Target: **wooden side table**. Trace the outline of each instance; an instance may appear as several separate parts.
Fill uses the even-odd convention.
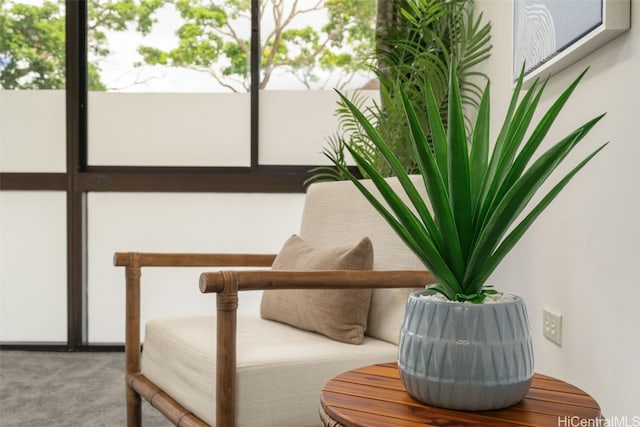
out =
[[[500,410],[471,412],[449,410],[430,406],[420,403],[408,395],[400,379],[396,363],[377,364],[346,372],[333,378],[322,388],[320,414],[325,427],[415,427],[428,425],[435,426],[547,426],[598,425],[596,419],[601,418],[600,407],[592,397],[575,386],[551,377],[535,373],[531,388],[525,398],[514,406]]]

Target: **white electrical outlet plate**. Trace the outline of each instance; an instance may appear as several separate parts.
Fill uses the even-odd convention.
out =
[[[545,337],[559,346],[561,346],[562,330],[562,316],[549,310],[545,307],[543,310],[543,333]]]

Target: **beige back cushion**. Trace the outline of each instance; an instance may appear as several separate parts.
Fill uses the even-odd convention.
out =
[[[366,236],[372,241],[374,250],[374,270],[425,270],[424,266],[413,253],[400,239],[381,216],[350,181],[334,182],[313,184],[308,188],[303,213],[300,234],[306,241],[321,245],[349,244]],[[407,299],[411,289],[374,289],[372,296],[366,335],[397,344]],[[412,175],[412,181],[424,196],[424,186],[420,177]],[[388,181],[399,193],[403,193],[397,179],[393,178]],[[371,181],[363,181],[369,188],[373,188]]]
[[[287,290],[265,290],[261,302],[260,313],[263,318],[281,322],[302,329],[319,333],[338,341],[354,344],[361,344],[364,339],[370,305],[371,289],[291,289]],[[371,270],[373,265],[373,247],[371,241],[365,237],[356,244],[331,246],[321,246],[310,244],[297,235],[293,235],[286,242],[274,261],[272,270]]]

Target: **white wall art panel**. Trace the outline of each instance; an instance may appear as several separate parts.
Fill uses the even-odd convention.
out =
[[[525,81],[527,85],[539,77],[543,78],[556,72],[569,65],[618,36],[630,28],[630,0],[514,0],[513,38],[514,48],[513,66],[514,80],[518,77],[524,65]]]

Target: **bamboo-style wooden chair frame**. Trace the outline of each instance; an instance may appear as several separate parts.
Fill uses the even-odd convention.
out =
[[[356,271],[352,270],[332,271],[276,271],[266,270],[237,271],[231,270],[202,273],[199,280],[199,288],[202,293],[216,292],[217,316],[216,427],[235,427],[236,373],[236,324],[238,300],[238,291],[300,288],[311,289],[370,288],[419,288],[435,280],[429,271]],[[142,267],[270,267],[276,255],[254,254],[196,254],[142,253],[115,253],[114,265],[125,267],[126,285],[126,331],[125,338],[127,426],[141,426],[141,396],[174,424],[180,426],[208,426],[204,422],[147,379],[141,372],[140,361],[140,283]]]

